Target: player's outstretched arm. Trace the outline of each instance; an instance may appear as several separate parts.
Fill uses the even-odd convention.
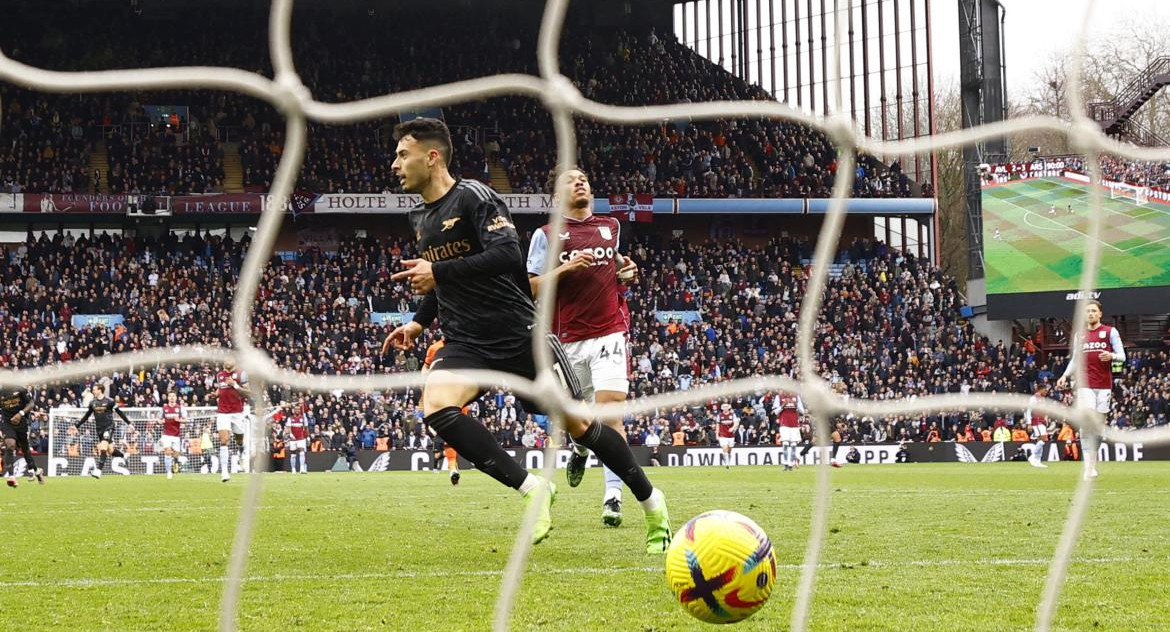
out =
[[[126,425],[131,425],[132,423],[124,413],[116,404],[113,408],[113,410],[122,420]]]
[[[516,242],[503,241],[486,247],[484,251],[465,257],[436,262],[432,267],[435,284],[441,284],[448,279],[453,278],[465,279],[470,278],[488,278],[507,274],[523,264],[520,248]]]
[[[35,399],[30,396],[24,407],[13,415],[13,420],[22,420],[26,419],[33,408]]]
[[[76,428],[80,428],[92,415],[94,413],[94,409],[92,403],[91,403],[82,417],[75,425]]]

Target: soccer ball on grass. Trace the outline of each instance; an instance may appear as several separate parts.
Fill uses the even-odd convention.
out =
[[[754,521],[740,514],[729,511],[711,511],[699,515],[687,522],[674,537],[666,556],[666,578],[671,589],[689,614],[708,623],[734,623],[750,617],[766,603],[776,579],[776,559],[769,538]]]

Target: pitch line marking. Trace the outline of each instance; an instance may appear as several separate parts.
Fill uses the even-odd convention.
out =
[[[1074,228],[1064,226],[1064,230],[1072,231],[1085,237],[1087,241],[1089,240],[1098,242],[1100,245],[1107,246],[1120,253],[1127,252],[1120,249],[1112,244],[1105,241],[1094,239],[1088,235]],[[1045,229],[1035,226],[1028,221],[1027,216],[1030,214],[1037,215],[1032,211],[1011,202],[1006,203],[1024,212],[1024,217],[1025,223],[1039,230],[1057,230],[1055,229]],[[1059,222],[1039,215],[1038,216],[1059,226],[1063,226]]]
[[[1170,211],[1159,208],[1157,207],[1168,203],[1150,197],[1148,205],[1144,207],[1150,212],[1144,214],[1139,217],[1135,217],[1132,219],[1139,219],[1154,214],[1170,215]],[[1055,183],[1064,188],[1077,189],[1077,187],[1059,181]],[[1104,210],[1118,214],[1124,215],[1126,214],[1106,208],[1104,204],[1101,205]],[[1112,201],[1115,198],[1107,198]],[[1133,204],[1136,208],[1139,205]],[[1107,188],[1103,185],[1100,186]]]
[[[243,578],[246,583],[314,582],[333,581],[392,579],[494,577],[502,575],[503,569],[450,571],[435,570],[413,571],[407,570],[383,572],[327,574],[287,574],[250,576]],[[974,566],[1047,566],[1052,561],[1047,558],[985,558],[971,560],[953,559],[931,560],[844,560],[817,564],[818,570],[873,568]],[[63,588],[166,584],[213,584],[226,582],[225,577],[164,577],[135,579],[117,578],[72,578],[53,580],[32,580],[0,581],[0,588]],[[636,572],[661,574],[661,566],[636,566],[632,567],[592,567],[549,569],[531,569],[529,573],[560,575],[607,575],[615,573]],[[1114,557],[1074,558],[1070,562],[1077,564],[1139,565],[1162,564],[1170,560],[1170,556]],[[777,567],[787,570],[803,570],[804,564],[778,564]]]

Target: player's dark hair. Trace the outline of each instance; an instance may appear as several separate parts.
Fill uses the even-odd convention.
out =
[[[1099,300],[1095,299],[1088,299],[1087,304],[1095,305],[1103,315],[1103,308],[1102,304]]]
[[[551,171],[547,180],[546,181],[546,189],[549,195],[557,195],[558,191],[559,179],[568,171],[558,167]],[[580,171],[585,175],[586,181],[589,181],[589,176],[579,167],[575,167],[571,170]]]
[[[453,146],[449,129],[443,121],[434,118],[420,117],[397,124],[394,129],[394,137],[397,142],[409,135],[419,142],[428,142],[436,144],[445,163],[450,167],[453,162]]]

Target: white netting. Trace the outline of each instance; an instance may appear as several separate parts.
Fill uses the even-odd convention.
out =
[[[133,407],[120,409],[132,423],[126,424],[116,417],[111,444],[125,455],[111,459],[111,472],[130,474],[164,474],[161,438],[163,428],[161,407]],[[49,434],[48,469],[51,476],[67,476],[86,475],[95,467],[96,427],[92,417],[79,429],[75,427],[87,412],[86,408],[58,407],[49,410]],[[202,448],[202,437],[205,432],[211,437],[215,437],[215,407],[185,407],[185,418],[180,428],[181,438],[179,454],[185,457],[183,472],[199,471],[204,464],[213,472],[218,464],[218,455]],[[233,463],[233,471],[239,471],[238,463]]]
[[[83,377],[124,367],[128,362],[140,365],[223,361],[231,357],[253,377],[253,392],[262,393],[270,380],[308,391],[398,389],[422,384],[421,374],[356,377],[308,375],[282,369],[252,344],[249,317],[263,268],[271,251],[306,147],[306,121],[344,123],[383,117],[405,110],[509,94],[541,99],[553,117],[562,168],[572,167],[576,153],[573,115],[618,124],[656,123],[665,119],[780,118],[822,129],[841,150],[831,205],[815,249],[814,266],[801,307],[798,337],[800,380],[774,376],[740,380],[593,409],[607,419],[697,401],[753,392],[760,389],[797,392],[812,409],[818,444],[826,444],[829,417],[845,412],[876,417],[983,408],[1023,412],[1028,406],[1027,395],[945,395],[898,401],[847,401],[834,394],[813,370],[814,325],[845,216],[844,199],[852,189],[854,146],[876,155],[912,155],[1027,130],[1047,130],[1067,135],[1074,150],[1084,154],[1093,181],[1101,182],[1098,154],[1106,153],[1144,160],[1170,160],[1170,150],[1143,149],[1108,139],[1086,115],[1080,85],[1083,33],[1068,77],[1071,123],[1052,117],[1034,116],[921,139],[885,142],[858,135],[841,106],[840,38],[831,47],[834,115],[820,119],[778,102],[716,102],[637,107],[610,106],[585,99],[559,70],[557,48],[568,0],[548,0],[538,42],[539,77],[513,74],[482,78],[345,103],[315,102],[293,67],[290,39],[292,0],[274,0],[270,15],[269,44],[275,79],[233,68],[188,67],[90,72],[55,72],[24,65],[0,54],[0,78],[31,88],[55,92],[201,88],[235,91],[269,102],[286,116],[286,142],[271,192],[242,269],[232,312],[233,352],[190,346],[117,355],[50,368],[0,372],[0,386],[16,386]],[[791,621],[793,632],[806,629],[828,512],[829,471],[823,454],[818,471],[812,526]],[[1049,575],[1034,627],[1041,632],[1048,631],[1093,487],[1091,478],[1079,484]],[[252,476],[243,501],[221,607],[220,629],[233,630],[263,477]],[[534,383],[486,370],[466,374],[482,384],[506,384],[521,395],[542,400],[558,429],[565,411],[588,411],[584,404],[568,401],[554,385],[547,346],[533,345],[542,376]],[[1104,425],[1086,400],[1078,400],[1075,410],[1047,401],[1033,408],[1046,415],[1069,420],[1084,431],[1111,439],[1152,443],[1170,442],[1170,429],[1149,429],[1119,434]],[[525,516],[504,576],[494,619],[494,630],[505,631],[530,547],[529,538],[536,512],[528,511]],[[1095,283],[1102,231],[1101,190],[1093,186],[1081,296],[1088,297]],[[540,305],[536,340],[543,340],[555,298],[555,284]],[[840,3],[834,33],[841,35],[849,3]],[[1076,311],[1074,331],[1084,328],[1083,302]],[[559,231],[564,221],[560,212],[552,214],[553,230]],[[557,259],[561,245],[554,240],[547,261]],[[544,475],[549,476],[554,462],[549,446]],[[254,423],[251,435],[258,440],[262,424]]]
[[[1141,206],[1147,204],[1149,200],[1150,189],[1147,187],[1122,183],[1112,183],[1109,185],[1110,199],[1127,199],[1133,201],[1136,205]]]

